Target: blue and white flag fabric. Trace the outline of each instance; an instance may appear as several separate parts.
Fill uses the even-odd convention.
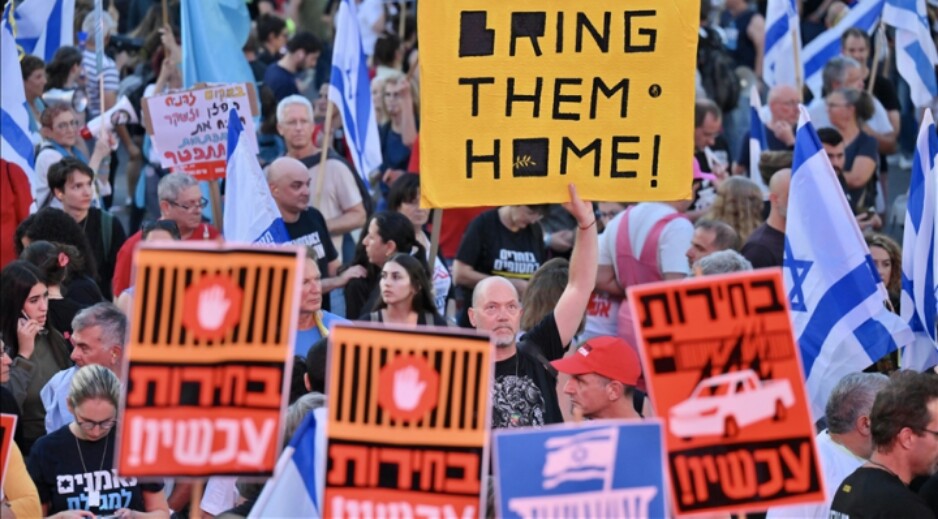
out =
[[[74,45],[74,26],[75,0],[22,0],[8,2],[3,12],[3,23],[14,29],[16,45],[26,54],[35,55],[48,63],[60,47]]]
[[[318,518],[324,483],[326,442],[324,432],[320,424],[326,424],[326,408],[318,408],[311,412],[303,419],[288,445],[284,450],[275,468],[273,477],[267,482],[247,518],[290,517]]]
[[[341,113],[345,134],[356,170],[368,186],[368,174],[380,167],[382,157],[375,112],[372,101],[366,57],[363,48],[358,20],[356,3],[348,0],[342,0],[336,16],[336,30],[330,78],[329,101],[336,104]]]
[[[779,85],[786,85],[797,86],[799,78],[804,76],[799,69],[801,65],[796,58],[799,54],[794,52],[795,44],[800,51],[802,45],[801,42],[799,17],[795,0],[768,0],[767,4],[763,67],[763,80],[769,88]]]
[[[226,196],[223,219],[224,226],[223,233],[227,241],[232,242],[274,244],[289,242],[289,235],[279,210],[273,198],[263,172],[249,142],[256,137],[249,132],[245,132],[236,110],[232,109],[229,114],[227,152],[226,185]]]
[[[181,0],[181,26],[183,87],[189,88],[198,83],[254,83],[253,73],[242,50],[250,32],[251,20],[244,0]]]
[[[805,46],[802,53],[802,59],[805,75],[805,84],[811,91],[816,99],[820,97],[823,83],[822,76],[823,68],[828,61],[841,53],[841,37],[846,30],[852,28],[857,28],[871,35],[875,29],[883,10],[885,0],[864,0],[856,3],[850,11],[833,27],[824,32]]]
[[[750,103],[750,135],[748,144],[750,161],[749,168],[749,176],[759,187],[763,194],[763,198],[767,199],[769,191],[763,180],[759,167],[760,156],[762,152],[768,150],[768,146],[765,126],[760,113],[762,107],[761,100],[757,86],[755,84],[751,86]]]
[[[800,349],[810,403],[816,420],[822,416],[832,388],[846,374],[862,370],[887,354],[910,343],[913,338],[912,332],[899,316],[888,311],[884,305],[888,295],[832,166],[810,121],[806,110],[802,107],[796,137],[788,204],[783,269],[785,287],[788,292],[795,333]]]
[[[936,80],[935,68],[938,64],[938,51],[931,36],[925,0],[886,0],[882,15],[883,22],[896,28],[895,47],[897,69],[910,88],[911,99],[916,107],[929,106],[938,96],[938,80]]]
[[[932,114],[926,109],[918,137],[911,175],[903,239],[902,286],[900,313],[903,320],[908,323],[915,335],[915,342],[902,350],[901,367],[923,370],[938,365],[938,346],[936,342],[936,314],[938,310],[938,256],[935,249],[938,226],[936,204],[938,200],[938,136]]]
[[[29,114],[18,56],[14,39],[9,27],[5,23],[0,28],[0,68],[4,83],[0,91],[0,157],[12,166],[20,169],[29,180],[34,201],[36,188],[34,149],[29,130]]]

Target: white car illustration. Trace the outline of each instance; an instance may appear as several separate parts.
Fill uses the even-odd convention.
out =
[[[738,435],[740,428],[765,419],[783,420],[787,414],[787,409],[793,406],[795,401],[790,382],[786,379],[761,381],[754,371],[747,369],[711,377],[700,382],[688,399],[672,407],[669,412],[668,427],[672,434],[687,439],[693,437],[709,435],[722,435],[727,438],[733,438]]]

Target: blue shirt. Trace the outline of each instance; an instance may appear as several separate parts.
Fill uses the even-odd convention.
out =
[[[307,330],[297,330],[294,342],[294,354],[305,358],[310,348],[322,338],[319,327],[314,325],[313,327]],[[349,320],[327,311],[323,311],[321,316],[323,325],[330,331],[335,324],[349,323]]]
[[[277,63],[273,63],[266,69],[263,82],[265,86],[270,88],[278,102],[289,95],[299,94],[296,82],[295,74],[288,71]]]

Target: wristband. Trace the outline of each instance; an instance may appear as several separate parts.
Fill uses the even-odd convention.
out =
[[[579,226],[578,224],[578,228],[581,230],[586,230],[596,224],[596,219],[594,218],[593,222],[586,226]]]

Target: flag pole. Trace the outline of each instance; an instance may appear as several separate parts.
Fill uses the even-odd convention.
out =
[[[162,14],[162,21],[165,28],[169,23],[168,9],[167,0],[161,0]]]
[[[223,213],[221,201],[221,195],[218,180],[214,179],[209,181],[209,185],[210,199],[212,207],[212,212],[213,222],[218,229],[223,229]]]
[[[867,92],[872,95],[873,89],[876,76],[878,74],[879,62],[879,55],[882,49],[880,47],[881,42],[880,33],[883,28],[882,22],[880,19],[877,23],[877,27],[873,34],[874,34],[872,43],[870,46],[872,51],[873,61],[869,79],[869,83],[867,87]]]
[[[332,126],[331,122],[333,117],[334,109],[334,105],[331,101],[327,101],[327,107],[324,125],[322,144],[320,151],[321,154],[319,166],[319,174],[317,181],[315,200],[314,207],[319,211],[321,201],[325,175],[326,175],[326,163],[330,146]]]
[[[797,90],[799,103],[803,101],[803,89],[804,87],[803,72],[800,55],[801,50],[799,42],[798,31],[797,25],[790,23],[791,27],[790,31],[792,40],[792,45],[794,61],[796,89]]]
[[[399,37],[402,43],[405,38],[406,18],[406,0],[401,0],[399,7]]]

